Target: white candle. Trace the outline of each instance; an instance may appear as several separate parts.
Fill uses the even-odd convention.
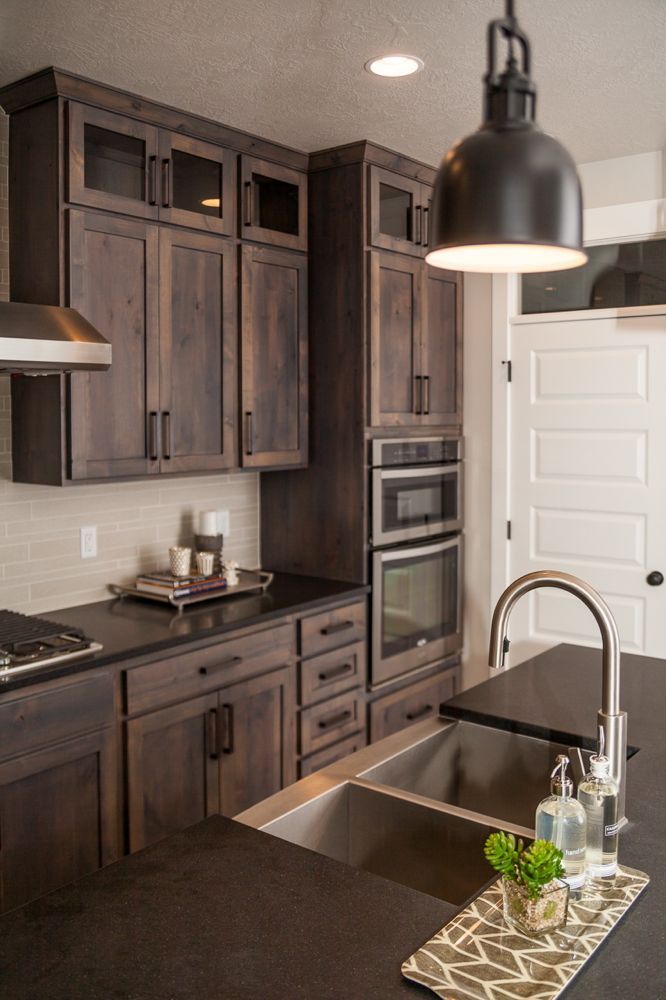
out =
[[[201,511],[199,514],[199,521],[198,534],[206,536],[210,536],[217,535],[217,511]]]

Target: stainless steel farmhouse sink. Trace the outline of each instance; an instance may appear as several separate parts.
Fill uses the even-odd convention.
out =
[[[502,828],[527,838],[532,837],[535,804],[548,793],[548,778],[555,755],[568,749],[550,742],[462,721],[438,719],[421,723],[362,750],[301,781],[234,818],[240,821],[303,847],[458,905],[479,892],[492,875],[482,853],[483,844],[491,829]]]

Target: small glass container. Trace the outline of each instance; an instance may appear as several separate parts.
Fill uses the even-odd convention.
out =
[[[558,878],[543,887],[540,898],[531,899],[527,890],[521,883],[503,877],[501,881],[503,893],[503,911],[505,920],[523,934],[534,936],[559,930],[566,925],[570,889],[568,883]]]

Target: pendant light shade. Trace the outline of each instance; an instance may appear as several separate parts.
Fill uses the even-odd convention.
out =
[[[536,89],[530,78],[530,45],[513,14],[513,3],[509,0],[505,18],[491,22],[488,28],[488,69],[485,79],[485,119],[478,131],[455,144],[443,159],[436,178],[432,205],[430,250],[425,259],[434,266],[456,270],[482,272],[522,272],[559,270],[579,266],[588,260],[582,246],[582,200],[580,184],[573,159],[559,142],[539,129],[535,122]],[[508,57],[504,71],[498,75],[495,69],[496,41],[500,35],[508,41]],[[514,56],[515,45],[522,51],[522,68]]]

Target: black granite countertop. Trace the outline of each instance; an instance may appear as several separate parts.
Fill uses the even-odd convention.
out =
[[[188,607],[181,612],[165,605],[129,597],[66,608],[45,614],[48,619],[65,625],[81,627],[88,636],[104,645],[101,651],[88,657],[49,667],[45,666],[9,676],[3,680],[0,693],[48,679],[88,670],[99,666],[161,651],[167,652],[178,645],[214,637],[236,629],[263,623],[287,615],[310,611],[335,601],[364,595],[369,588],[362,585],[293,574],[277,573],[267,591],[216,599]]]
[[[34,1000],[247,1000],[260,997],[266,1000],[364,1000],[431,995],[400,978],[400,963],[452,916],[456,909],[441,901],[356,870],[222,818],[213,818],[0,919],[0,998]],[[650,873],[650,887],[565,994],[573,1000],[666,999],[666,827],[664,722],[666,703],[666,661],[624,655],[621,705],[629,712],[629,738],[639,749],[628,765],[627,810],[629,823],[620,836],[620,861]],[[445,712],[547,735],[563,733],[593,739],[601,692],[600,652],[572,646],[561,646],[452,699]]]

